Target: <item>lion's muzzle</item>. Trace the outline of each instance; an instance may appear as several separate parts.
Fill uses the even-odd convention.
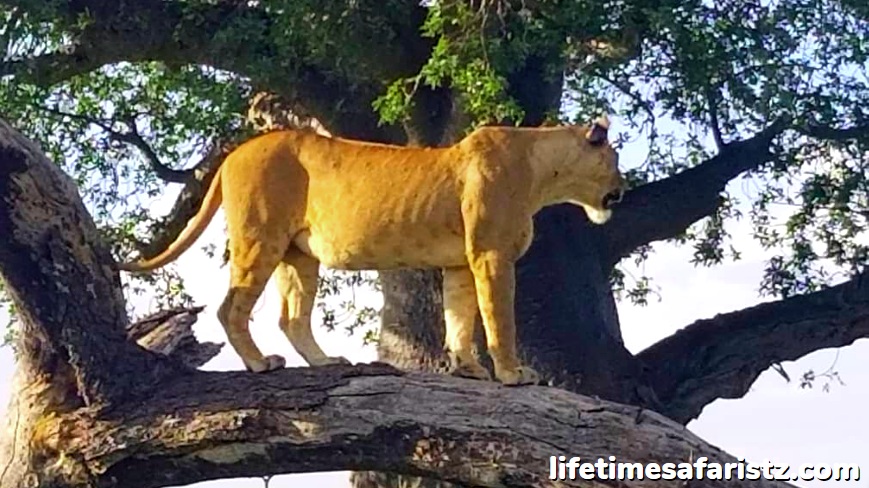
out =
[[[624,188],[620,188],[610,192],[605,195],[602,200],[602,207],[605,209],[610,209],[617,203],[621,202],[624,194]]]

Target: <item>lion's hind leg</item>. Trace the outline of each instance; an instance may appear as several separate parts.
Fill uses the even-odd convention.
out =
[[[276,270],[274,276],[281,298],[281,311],[279,325],[298,354],[311,366],[319,366],[331,364],[351,364],[344,357],[328,357],[317,343],[313,335],[311,325],[311,316],[317,289],[319,266],[319,261],[303,253],[294,246],[290,246]]]
[[[231,263],[230,270],[230,289],[218,311],[218,317],[226,332],[229,342],[240,357],[248,370],[259,373],[282,368],[286,365],[284,358],[277,355],[264,356],[251,337],[248,325],[251,313],[273,272],[289,244],[289,238],[282,238],[275,236],[270,242],[267,238],[257,240],[249,236],[239,237],[230,236],[230,249]]]

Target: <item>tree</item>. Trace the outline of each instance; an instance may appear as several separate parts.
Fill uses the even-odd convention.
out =
[[[211,1],[68,2],[3,0],[7,55],[0,68],[5,122],[0,129],[0,228],[8,238],[0,244],[0,271],[17,315],[18,386],[0,451],[2,486],[152,486],[229,476],[334,469],[364,469],[355,482],[391,485],[396,477],[371,471],[481,485],[543,486],[541,475],[530,468],[549,449],[653,460],[617,442],[620,431],[651,439],[665,430],[673,441],[655,454],[685,456],[688,451],[728,458],[680,429],[715,398],[739,398],[762,371],[779,362],[869,336],[865,234],[869,188],[866,177],[869,14],[861,2],[841,0],[753,2],[571,2],[443,1],[424,5],[401,1]],[[400,144],[444,145],[482,123],[537,125],[560,115],[583,121],[603,110],[617,115],[648,142],[645,162],[624,162],[633,186],[610,224],[594,228],[574,208],[548,208],[535,219],[536,241],[517,269],[517,315],[522,356],[556,388],[503,389],[430,374],[444,371],[438,272],[410,270],[378,274],[384,297],[378,350],[386,366],[321,368],[256,377],[238,373],[209,374],[189,371],[212,355],[214,347],[150,319],[130,329],[121,283],[110,267],[114,257],[154,253],[184,227],[221,157],[253,129],[245,117],[251,104],[257,124],[317,124],[333,135]],[[713,265],[739,256],[728,244],[727,228],[742,203],[726,186],[740,176],[759,183],[749,201],[755,233],[771,254],[762,289],[780,300],[692,324],[636,356],[622,346],[614,300],[620,296],[642,302],[649,290],[647,277],[630,281],[620,269],[627,259],[643,260],[652,241],[671,240],[694,246],[697,265]],[[482,407],[508,399],[526,406],[539,431],[513,434],[499,428],[485,441],[497,446],[492,470],[473,470],[456,460],[494,458],[480,448],[480,434],[402,406],[423,402],[435,414],[449,393],[468,420],[481,419]],[[156,291],[167,307],[188,306],[181,280],[170,271],[128,285],[129,292]],[[545,401],[558,406],[551,421],[572,425],[575,410],[602,428],[584,439],[564,439],[544,424]],[[184,186],[169,218],[155,220],[146,209],[166,182]],[[770,209],[776,202],[794,206],[782,226]],[[501,427],[518,418],[507,413],[494,419]],[[18,131],[43,144],[47,158]],[[82,199],[61,169],[73,175]]]

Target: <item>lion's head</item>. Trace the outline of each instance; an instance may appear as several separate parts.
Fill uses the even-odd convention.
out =
[[[606,116],[602,116],[588,126],[574,126],[578,134],[578,151],[581,164],[580,171],[572,185],[571,192],[572,196],[571,203],[583,207],[590,221],[596,224],[603,224],[611,218],[613,205],[621,201],[627,184],[618,168],[619,157],[617,151],[612,147],[608,139],[609,120]]]

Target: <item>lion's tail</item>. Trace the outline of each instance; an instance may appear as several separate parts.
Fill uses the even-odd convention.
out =
[[[222,170],[218,170],[204,198],[199,210],[176,240],[169,245],[163,252],[148,260],[128,263],[122,263],[117,266],[119,270],[134,272],[139,271],[149,271],[163,266],[175,260],[188,249],[201,235],[213,218],[222,201],[222,185],[221,178]]]

